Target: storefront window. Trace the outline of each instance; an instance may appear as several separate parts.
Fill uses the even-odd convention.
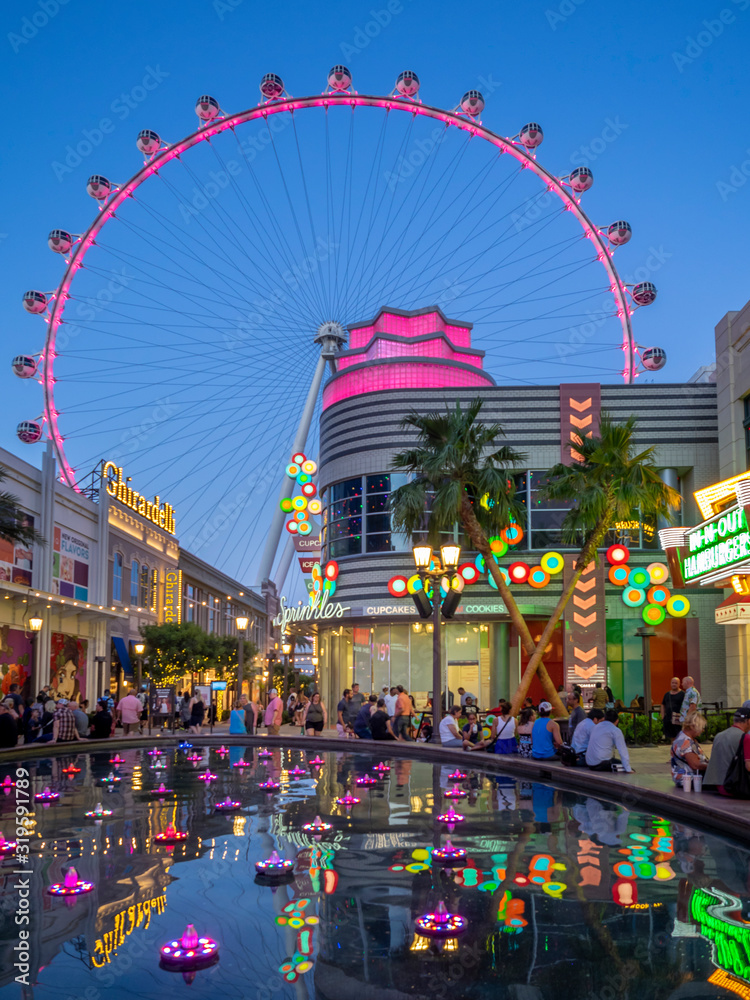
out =
[[[433,627],[431,623],[416,622],[410,626],[410,658],[411,674],[409,684],[409,690],[418,705],[424,705],[432,689],[433,645]]]
[[[392,491],[407,482],[407,475],[383,473],[349,480],[334,485],[330,491],[330,499],[324,511],[323,543],[327,548],[329,558],[360,554],[364,551],[369,553],[407,550],[409,546],[407,537],[392,532],[389,508],[389,498]]]
[[[390,686],[391,662],[391,628],[387,625],[378,625],[371,630],[372,646],[372,692],[380,696],[382,687],[386,685]]]
[[[392,686],[402,684],[406,687],[411,688],[409,661],[409,636],[410,626],[405,624],[390,626],[390,679],[382,683],[388,683]]]
[[[358,683],[363,693],[369,692],[371,685],[371,630],[366,627],[353,627],[353,676],[352,683]]]
[[[449,690],[453,693],[455,702],[459,701],[458,688],[463,687],[466,693],[472,694],[476,700],[481,698],[480,683],[480,639],[479,626],[456,622],[446,629],[446,659]]]

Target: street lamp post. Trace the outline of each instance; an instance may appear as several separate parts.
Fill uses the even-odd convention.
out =
[[[425,590],[427,581],[432,584],[433,628],[433,676],[432,680],[433,730],[431,742],[440,743],[439,727],[442,716],[442,708],[448,708],[440,705],[440,696],[442,689],[442,652],[440,627],[441,623],[441,585],[444,578],[451,580],[457,569],[461,550],[458,544],[451,543],[440,546],[441,558],[435,556],[431,546],[427,544],[415,545],[413,549],[414,560]],[[447,683],[446,685],[446,703],[447,701]]]
[[[30,663],[32,679],[32,688],[34,682],[38,680],[39,665],[37,663],[38,654],[37,647],[37,638],[43,626],[44,622],[42,618],[37,616],[33,616],[29,618],[29,627],[31,631],[31,663]],[[40,683],[36,683],[36,690],[40,690],[43,685]],[[32,691],[33,696],[37,691]]]
[[[137,693],[140,693],[142,681],[142,660],[145,649],[145,643],[136,643],[133,648],[136,654],[136,661],[137,665],[136,674],[136,689]]]
[[[244,641],[245,633],[248,627],[249,621],[248,617],[239,615],[236,619],[236,625],[238,633],[238,657],[237,680],[237,701],[239,701],[242,691],[242,686],[244,678]]]
[[[287,640],[282,643],[282,650],[284,657],[283,691],[282,699],[284,703],[286,707],[286,702],[288,690],[288,661],[292,646]]]

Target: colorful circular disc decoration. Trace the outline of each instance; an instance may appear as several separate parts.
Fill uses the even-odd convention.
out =
[[[324,575],[328,580],[335,581],[339,574],[339,565],[335,560],[331,560],[326,563],[324,570]]]
[[[479,573],[484,573],[485,569],[485,563],[484,558],[480,552],[475,558],[475,565]]]
[[[645,589],[629,586],[623,591],[622,598],[624,603],[630,607],[637,607],[645,603],[646,597]]]
[[[310,534],[312,530],[312,526],[309,521],[302,521],[298,523],[298,533],[301,535],[306,535]]]
[[[628,578],[628,583],[631,587],[644,588],[650,584],[650,576],[646,568],[640,567],[636,567],[630,571]]]
[[[295,453],[292,457],[292,462],[300,466],[307,460],[305,454],[300,452],[301,453]]]
[[[291,498],[285,498],[280,501],[280,509],[286,513],[290,513],[294,510]]]
[[[418,574],[414,574],[407,580],[407,589],[409,594],[413,594],[423,589],[423,584]]]
[[[496,536],[489,538],[489,542],[491,550],[496,557],[501,557],[507,552],[508,546],[507,542],[501,537]]]
[[[295,521],[299,522],[308,521],[308,514],[306,510],[297,508],[295,511],[293,516]],[[295,498],[298,499],[305,499],[303,498]]]
[[[317,490],[316,486],[311,482],[302,485],[301,490],[302,494],[307,498],[312,498],[316,496]]]
[[[514,546],[519,544],[522,540],[524,536],[523,530],[520,525],[513,523],[500,532],[500,536],[506,541],[508,545]]]
[[[510,579],[509,575],[507,571],[504,567],[499,567],[501,573],[506,584],[506,585],[510,585]],[[488,582],[491,588],[495,589],[499,589],[495,581],[492,576],[488,573]]]
[[[609,547],[606,554],[607,559],[611,565],[615,565],[628,562],[629,556],[629,550],[626,546],[619,544],[614,544]]]
[[[303,473],[310,475],[314,475],[317,471],[317,463],[312,460],[304,460],[301,464],[301,468]]]
[[[651,563],[646,568],[652,584],[661,584],[666,582],[669,576],[669,571],[667,565],[660,563]]]
[[[402,576],[393,576],[388,582],[387,586],[390,594],[395,597],[401,597],[407,595],[407,579]]]
[[[451,577],[450,585],[451,589],[458,591],[459,593],[463,592],[466,582],[460,573]]]
[[[471,584],[476,583],[479,578],[480,573],[476,566],[471,563],[465,563],[458,567],[458,572],[467,584]]]
[[[296,478],[300,471],[300,467],[294,463],[290,463],[286,468],[286,474],[292,478]]]
[[[335,592],[336,588],[336,580],[326,579],[323,584],[323,590],[327,593],[332,597]]]
[[[550,575],[540,566],[531,569],[528,580],[528,584],[535,589],[540,589],[546,587],[550,580]]]
[[[513,562],[508,568],[508,572],[512,583],[527,583],[531,569],[527,563],[523,562]]]
[[[299,511],[306,511],[308,504],[306,497],[302,496],[298,496],[293,498],[291,502],[294,510]]]
[[[322,511],[322,501],[317,498],[308,501],[308,510],[311,514],[316,515],[320,514]]]
[[[610,567],[608,574],[609,582],[617,586],[624,586],[627,584],[630,571],[628,566],[625,564],[618,564]]]
[[[685,617],[690,610],[691,605],[688,599],[680,595],[674,595],[667,600],[666,609],[670,616],[675,617]]]
[[[297,521],[292,520],[287,522],[286,523],[286,528],[289,533],[293,534],[298,533],[299,526]]]
[[[666,616],[665,608],[660,605],[656,604],[646,604],[642,611],[642,616],[645,623],[649,625],[657,625],[662,623]]]
[[[548,552],[540,560],[541,567],[551,576],[560,573],[564,567],[564,560],[562,554],[555,552]]]
[[[299,472],[296,477],[297,483],[301,486],[311,481],[311,476],[302,472]]]
[[[671,596],[671,592],[667,588],[659,585],[648,588],[647,595],[647,601],[652,604],[661,605],[666,605]]]

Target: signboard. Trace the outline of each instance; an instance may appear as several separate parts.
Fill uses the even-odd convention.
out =
[[[227,681],[211,681],[211,689],[214,691],[225,691],[227,688]]]
[[[284,595],[280,599],[280,611],[273,620],[273,624],[285,631],[288,624],[292,622],[338,618],[343,618],[344,612],[352,609],[337,602],[333,603],[329,601],[329,593],[325,591],[317,591],[313,603],[292,608],[287,606],[287,599]]]
[[[102,468],[102,480],[108,495],[170,534],[174,535],[176,531],[175,513],[171,505],[161,502],[161,498],[157,494],[151,502],[129,486],[131,477],[123,478],[123,468],[117,466],[113,461],[106,461]]]
[[[311,574],[314,564],[319,561],[318,558],[312,557],[298,557],[301,570],[304,574]]]
[[[298,553],[305,553],[319,561],[321,553],[321,542],[320,535],[311,534],[307,535],[294,534],[293,537],[295,548]]]
[[[175,714],[175,687],[173,686],[151,688],[151,710],[152,716],[170,716]]]
[[[53,559],[52,570],[54,593],[81,601],[88,601],[88,592],[90,557],[89,542],[73,534],[66,529],[55,525],[54,530]]]
[[[14,543],[0,538],[0,580],[17,583],[23,586],[32,587],[33,550],[29,544],[21,542]],[[24,519],[24,524],[30,527],[34,527],[34,518],[27,515]]]
[[[703,523],[687,531],[685,535],[685,549],[687,553],[682,561],[682,576],[686,584],[698,580],[711,573],[726,569],[750,559],[750,534],[744,509],[739,505],[714,516]]]
[[[182,574],[181,570],[167,570],[165,577],[163,619],[164,623],[174,623],[179,624],[181,619]]]

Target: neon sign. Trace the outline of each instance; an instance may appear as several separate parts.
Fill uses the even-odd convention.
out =
[[[750,981],[750,923],[741,919],[742,905],[738,898],[721,890],[712,887],[708,892],[698,888],[694,889],[690,902],[690,913],[693,920],[698,923],[701,936],[712,942],[714,964],[746,981]]]
[[[707,574],[744,561],[750,558],[750,534],[744,509],[740,506],[736,506],[687,531],[685,538],[685,545],[689,553],[682,562],[682,574],[685,582],[697,579]]]
[[[293,608],[287,607],[285,595],[280,598],[280,611],[273,620],[273,625],[281,627],[282,632],[286,630],[288,623],[293,622],[337,618],[342,618],[345,612],[351,610],[349,606],[344,606],[340,603],[329,603],[330,594],[326,591],[318,591],[309,605]]]
[[[114,929],[103,934],[102,938],[96,940],[91,958],[92,963],[97,969],[111,962],[111,957],[124,942],[126,937],[130,935],[137,927],[143,926],[144,930],[149,927],[152,911],[156,911],[159,915],[164,913],[166,906],[166,893],[158,897],[136,905],[132,905],[116,914],[114,918]]]
[[[106,485],[107,494],[172,535],[176,533],[175,511],[169,504],[160,502],[160,498],[157,494],[151,502],[129,486],[130,476],[123,480],[123,468],[117,466],[113,461],[108,461],[102,467],[102,478]]]

